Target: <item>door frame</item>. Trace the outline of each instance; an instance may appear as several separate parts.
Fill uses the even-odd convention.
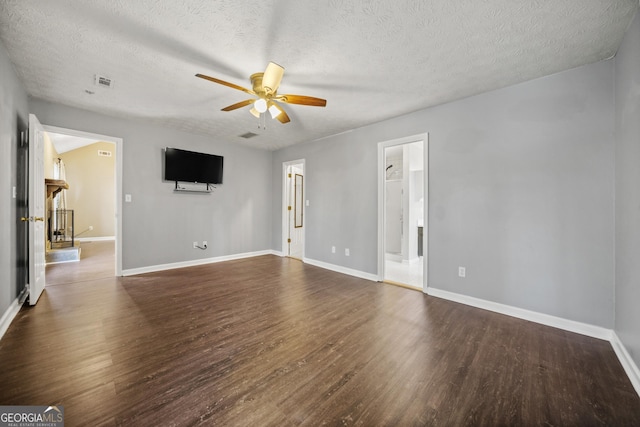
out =
[[[428,132],[381,142],[378,143],[378,281],[384,281],[385,253],[385,224],[386,218],[385,199],[386,195],[385,184],[385,149],[389,147],[423,141],[424,187],[424,204],[423,209],[424,213],[423,236],[423,281],[422,292],[426,294],[428,290],[428,267],[429,255],[428,250],[429,198],[429,189],[428,185],[429,165],[428,161],[429,157],[429,137]]]
[[[282,251],[282,256],[288,256],[288,241],[289,213],[287,208],[288,206],[288,194],[287,171],[288,167],[301,164],[303,169],[303,176],[307,176],[307,172],[305,159],[299,159],[297,160],[283,162],[282,171]],[[302,250],[302,260],[304,261],[305,257],[306,237],[306,223],[302,231],[302,237],[303,241]],[[307,192],[306,191],[307,179],[303,179],[303,193],[306,197]],[[303,218],[307,219],[306,212],[306,201],[303,201]]]
[[[107,142],[114,143],[116,147],[115,195],[115,223],[116,227],[115,246],[115,276],[122,276],[122,208],[123,158],[123,139],[118,137],[111,136],[48,125],[43,125],[45,132],[56,133],[71,136],[90,139]]]

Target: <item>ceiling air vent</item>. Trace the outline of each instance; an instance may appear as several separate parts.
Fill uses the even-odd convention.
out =
[[[113,84],[113,82],[110,78],[96,74],[94,82],[96,86],[99,86],[105,88],[112,88]]]
[[[238,135],[242,138],[248,139],[253,137],[258,136],[258,134],[251,132],[247,132],[247,133],[240,135]]]

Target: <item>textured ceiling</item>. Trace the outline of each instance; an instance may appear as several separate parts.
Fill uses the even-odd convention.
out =
[[[89,138],[74,136],[67,135],[48,131],[47,133],[54,147],[55,151],[59,154],[63,154],[67,152],[72,151],[79,148],[99,142],[99,140]]]
[[[120,117],[136,118],[223,140],[270,150],[331,135],[420,109],[613,57],[638,6],[638,0],[307,0],[0,0],[0,37],[22,82],[31,96]],[[279,92],[327,98],[327,108],[285,105],[292,122],[284,125],[268,118],[265,129],[258,127],[258,120],[245,108],[225,113],[219,109],[247,98],[245,93],[193,77],[199,72],[250,88],[249,75],[263,71],[270,60],[286,67]],[[94,85],[96,73],[113,79],[111,90]],[[259,135],[248,140],[238,137],[248,131]]]

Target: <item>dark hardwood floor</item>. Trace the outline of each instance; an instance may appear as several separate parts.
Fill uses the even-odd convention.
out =
[[[74,262],[54,264],[50,264],[46,266],[46,285],[49,286],[53,285],[75,283],[81,281],[112,277],[115,277],[115,245],[114,241],[84,241],[75,245],[81,247],[81,258],[80,262]]]
[[[22,309],[0,343],[0,404],[64,406],[67,425],[180,426],[203,425],[246,426],[349,425],[490,425],[526,426],[533,425],[640,425],[640,400],[607,342],[423,295],[419,292],[342,275],[286,258],[266,256],[123,278],[92,276],[88,261],[64,280],[61,270],[35,307]]]

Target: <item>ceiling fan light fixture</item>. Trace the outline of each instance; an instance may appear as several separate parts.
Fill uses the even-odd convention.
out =
[[[283,77],[284,72],[284,68],[276,63],[270,62],[267,67],[263,75],[262,84],[264,91],[268,94],[275,94],[278,88]]]
[[[267,111],[267,101],[261,98],[257,100],[256,100],[254,104],[254,108],[260,113],[263,113]]]
[[[271,115],[272,119],[275,119],[281,112],[275,105],[271,105],[268,110]]]
[[[252,89],[248,89],[244,87],[212,77],[197,73],[196,77],[206,80],[244,92],[252,96],[252,97],[220,109],[227,112],[250,106],[250,113],[263,123],[262,114],[268,110],[272,119],[277,119],[281,124],[285,124],[291,121],[286,111],[281,107],[281,103],[286,104],[293,104],[320,107],[326,107],[326,100],[324,99],[301,95],[283,94],[278,95],[277,91],[281,82],[284,72],[284,68],[276,63],[270,62],[264,72],[255,73],[251,75],[249,79],[252,85]]]

